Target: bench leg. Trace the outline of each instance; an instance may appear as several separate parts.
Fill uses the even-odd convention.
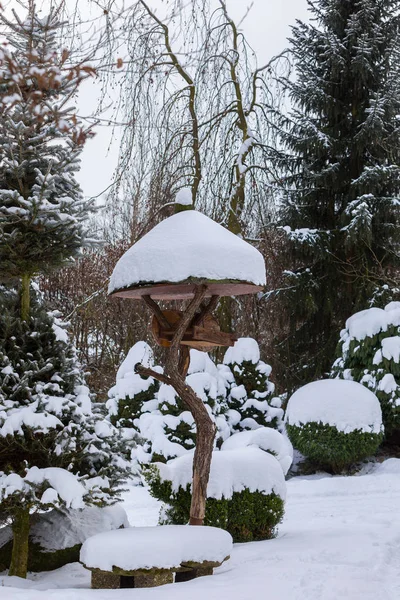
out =
[[[205,566],[207,567],[196,567],[183,571],[177,572],[175,576],[175,583],[178,583],[192,580],[199,577],[211,575],[213,574],[213,567]]]
[[[91,589],[120,589],[120,576],[116,574],[99,571],[92,571],[91,580]]]

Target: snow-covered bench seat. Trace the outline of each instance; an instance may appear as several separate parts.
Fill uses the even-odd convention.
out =
[[[80,554],[80,561],[88,569],[92,571],[92,588],[114,589],[122,587],[151,587],[173,582],[175,573],[175,582],[184,581],[204,575],[211,575],[214,568],[221,565],[223,561],[228,559],[232,548],[232,536],[227,532],[218,528],[202,526],[168,525],[152,527],[135,527],[100,533],[86,540],[82,546]]]

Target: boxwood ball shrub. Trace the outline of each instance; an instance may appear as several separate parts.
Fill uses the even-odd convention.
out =
[[[232,535],[234,542],[245,542],[269,539],[275,537],[278,525],[283,519],[286,487],[282,468],[274,456],[257,448],[242,448],[235,450],[213,452],[209,484],[207,490],[205,525],[219,527],[226,530]],[[160,524],[184,524],[189,522],[191,498],[192,455],[184,455],[165,464],[158,463],[148,467],[145,476],[153,496],[165,504],[160,515]]]
[[[305,385],[294,393],[289,401],[286,414],[286,430],[293,445],[306,457],[318,466],[334,473],[339,473],[359,461],[375,453],[383,438],[382,414],[379,401],[375,395],[362,385],[352,381],[333,379],[318,381]]]

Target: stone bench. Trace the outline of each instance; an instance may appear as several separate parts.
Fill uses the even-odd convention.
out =
[[[213,574],[213,569],[229,558],[232,547],[232,539],[229,533],[218,528],[201,526],[168,525],[153,527],[135,527],[97,534],[84,542],[80,555],[80,562],[93,573],[91,587],[97,589],[106,589],[152,587],[163,585],[169,583],[186,581],[198,577]]]

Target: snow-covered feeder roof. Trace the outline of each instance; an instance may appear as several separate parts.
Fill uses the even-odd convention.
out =
[[[120,258],[113,271],[107,293],[119,296],[139,299],[144,295],[150,295],[154,299],[183,299],[193,296],[195,284],[207,283],[207,296],[216,295],[220,296],[249,294],[259,292],[266,283],[265,265],[263,257],[257,249],[203,214],[194,210],[187,210],[176,214],[162,221],[136,243]]]
[[[357,430],[364,432],[379,434],[382,430],[382,415],[379,401],[375,394],[362,385],[354,381],[337,379],[331,379],[312,382],[302,387],[293,394],[288,403],[286,414],[286,422],[290,425],[298,425],[315,422],[336,427],[340,432],[347,433]]]
[[[184,525],[164,525],[166,526],[135,527],[100,533],[86,540],[82,546],[80,553],[80,561],[89,569],[97,568],[106,571],[112,571],[113,565],[126,571],[144,570],[157,568],[162,569],[170,569],[177,568],[183,563],[192,562],[196,563],[209,562],[221,563],[230,555],[232,548],[232,537],[228,532],[218,528],[205,526],[199,527]]]

